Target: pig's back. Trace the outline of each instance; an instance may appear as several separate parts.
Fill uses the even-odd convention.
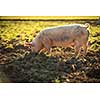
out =
[[[48,28],[43,30],[43,34],[46,35],[56,35],[56,36],[68,34],[75,34],[75,32],[79,31],[79,27],[80,29],[84,27],[83,26],[79,24],[73,24],[71,25],[60,26]]]

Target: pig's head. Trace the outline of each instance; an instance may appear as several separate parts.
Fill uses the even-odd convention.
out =
[[[32,42],[25,42],[24,45],[24,47],[28,47],[26,48],[31,49],[32,45],[33,46]]]
[[[38,38],[34,39],[32,42],[24,43],[24,47],[26,47],[33,52],[39,52],[43,47],[42,43],[41,42]]]

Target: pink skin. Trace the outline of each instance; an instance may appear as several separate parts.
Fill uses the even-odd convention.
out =
[[[43,49],[45,48],[45,51],[46,49],[49,53],[50,51],[50,50],[53,46],[62,47],[66,47],[73,46],[75,50],[75,53],[77,57],[79,56],[81,52],[81,48],[83,48],[84,51],[83,54],[86,55],[86,53],[88,45],[87,46],[89,33],[87,30],[87,27],[85,27],[78,25],[72,25],[70,26],[71,25],[67,26],[57,27],[46,29],[44,30],[39,33],[32,42],[26,43],[23,45],[33,51],[38,52],[39,52]],[[33,47],[33,49],[30,48]]]
[[[31,49],[32,45],[32,43],[30,42],[28,43],[24,43],[24,47],[28,47],[26,48]]]
[[[36,45],[35,47],[35,45],[33,46],[32,42],[26,43],[24,43],[24,46],[28,48],[30,50],[32,50],[31,47],[34,47],[34,50],[33,51],[37,52],[42,51],[46,51],[50,52],[50,48],[52,47],[52,44],[50,43],[46,40],[47,41],[43,41],[43,43],[44,47]],[[86,43],[82,43],[78,41],[74,41],[74,43],[71,43],[74,45],[71,45],[74,47],[76,56],[77,58],[80,54],[82,45],[84,48],[83,56],[84,55],[86,55],[87,48]],[[70,48],[71,44],[67,44],[68,48],[69,46]]]
[[[43,45],[33,45],[33,43],[31,42],[28,43],[27,41],[25,44],[24,42],[24,47],[26,47],[30,50],[37,52],[44,51],[48,51],[49,52],[49,51],[46,46],[45,48]],[[31,47],[34,47],[34,49],[31,49]],[[50,47],[48,47],[49,48],[50,50]]]

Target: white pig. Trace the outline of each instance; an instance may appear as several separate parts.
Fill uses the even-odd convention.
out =
[[[33,41],[29,43],[25,43],[25,46],[29,47],[33,46],[34,47],[34,51],[37,52],[38,52],[44,48],[49,51],[50,51],[50,48],[54,47],[52,46],[66,47],[73,46],[75,49],[75,54],[78,55],[79,55],[82,47],[83,47],[84,51],[84,55],[86,54],[88,43],[89,32],[87,28],[88,28],[88,24],[84,25],[78,24],[70,24],[72,25],[59,26],[45,29],[40,32],[35,38],[34,40],[33,38]]]

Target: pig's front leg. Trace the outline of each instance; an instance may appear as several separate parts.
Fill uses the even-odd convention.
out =
[[[45,37],[42,42],[43,42],[43,44],[45,48],[49,53],[50,51],[51,46],[52,48],[51,40],[47,37]]]

